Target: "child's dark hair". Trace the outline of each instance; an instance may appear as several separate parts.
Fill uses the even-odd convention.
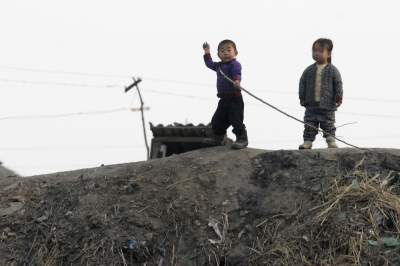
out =
[[[328,57],[328,61],[330,64],[332,60],[331,55],[331,53],[333,49],[333,44],[332,40],[325,38],[319,38],[321,39],[317,39],[313,44],[312,48],[314,48],[316,44],[317,45],[318,45],[324,49],[327,49],[330,54],[329,59]]]
[[[232,45],[235,51],[237,51],[236,45],[234,41],[228,39],[224,39],[226,40],[222,40],[218,45],[218,46],[217,50],[219,51],[221,47],[227,44],[228,44]]]

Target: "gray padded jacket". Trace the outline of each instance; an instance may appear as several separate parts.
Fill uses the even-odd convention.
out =
[[[317,107],[321,109],[336,111],[336,100],[337,98],[341,100],[343,96],[343,92],[342,81],[340,73],[337,68],[333,65],[329,63],[322,71],[321,84],[321,94],[319,103],[315,101],[315,83],[317,68],[317,64],[315,63],[310,66],[306,68],[301,77],[299,87],[299,95],[300,101],[304,103],[305,107]]]

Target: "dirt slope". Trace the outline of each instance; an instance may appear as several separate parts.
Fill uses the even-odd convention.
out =
[[[14,172],[8,169],[3,166],[2,167],[2,162],[0,162],[0,179],[3,178],[12,177],[17,176]]]
[[[398,185],[400,181],[400,150],[377,150],[366,152],[349,149],[302,151],[266,151],[250,149],[234,151],[221,147],[196,151],[163,159],[137,163],[116,165],[19,179],[0,184],[0,265],[245,265],[334,265],[399,263],[400,205]]]

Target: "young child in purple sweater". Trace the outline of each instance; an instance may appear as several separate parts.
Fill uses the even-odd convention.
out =
[[[204,61],[206,66],[217,73],[217,96],[220,98],[217,109],[212,118],[212,127],[217,144],[221,144],[225,137],[227,129],[231,126],[234,126],[232,131],[236,136],[236,140],[232,145],[232,149],[242,149],[247,147],[248,143],[247,131],[243,122],[244,118],[244,104],[240,88],[239,88],[241,80],[241,64],[236,60],[237,52],[236,44],[231,40],[222,40],[218,46],[218,56],[221,62],[213,62],[210,52],[210,46],[205,42],[203,46],[204,52]],[[221,71],[236,83],[233,84],[225,78],[220,72]]]

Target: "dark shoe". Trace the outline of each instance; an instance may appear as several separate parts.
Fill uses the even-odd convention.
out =
[[[247,147],[248,145],[248,140],[247,133],[245,130],[243,133],[237,136],[236,141],[231,145],[232,149],[243,149]]]
[[[211,138],[206,139],[202,142],[208,145],[213,145],[218,146],[225,145],[225,139],[226,135],[213,135],[213,137]]]

